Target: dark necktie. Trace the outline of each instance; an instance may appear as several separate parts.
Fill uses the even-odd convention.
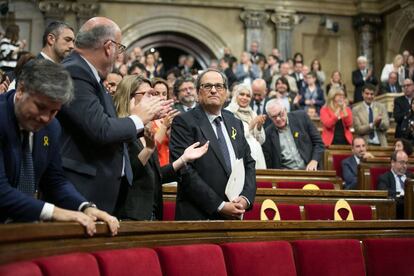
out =
[[[35,175],[33,163],[32,153],[30,148],[29,137],[29,131],[22,131],[23,138],[22,143],[22,154],[18,186],[17,185],[18,190],[31,196],[33,196],[35,192]]]
[[[231,164],[229,151],[227,147],[226,141],[222,130],[221,123],[222,118],[219,116],[214,119],[214,122],[216,126],[216,128],[218,140],[219,145],[224,158],[225,163],[229,171],[231,171]]]
[[[254,102],[256,103],[257,107],[257,112],[256,110],[257,115],[261,115],[261,102],[259,101]]]
[[[373,123],[374,119],[373,121],[373,111],[370,105],[369,107],[369,124]],[[372,139],[375,137],[375,134],[373,130],[369,135],[369,138]]]
[[[404,190],[404,185],[405,187],[404,182],[402,179],[402,175],[397,175],[397,176],[399,180],[399,182],[401,186],[402,190]]]

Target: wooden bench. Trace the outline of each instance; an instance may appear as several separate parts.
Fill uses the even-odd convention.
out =
[[[405,187],[404,192],[405,192],[404,201],[404,215],[405,219],[414,219],[414,179],[407,179],[405,183]]]
[[[255,202],[261,203],[266,199],[271,199],[277,203],[305,205],[306,204],[323,204],[327,203],[334,204],[339,199],[346,199],[351,204],[363,204],[375,206],[376,212],[376,217],[379,219],[395,219],[396,215],[396,207],[394,199],[389,199],[387,191],[379,191],[365,190],[361,191],[357,190],[310,190],[288,189],[275,189],[257,188]],[[176,186],[163,186],[163,196],[165,201],[175,201],[176,193]]]

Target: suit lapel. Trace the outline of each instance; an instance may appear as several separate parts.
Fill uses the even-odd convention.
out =
[[[273,144],[272,150],[275,150],[276,154],[273,155],[277,158],[279,158],[281,155],[281,150],[279,137],[279,133],[276,127],[272,124],[271,140],[272,146]]]
[[[291,131],[293,139],[295,143],[299,153],[300,153],[299,149],[301,148],[298,143],[299,143],[301,132],[298,123],[295,119],[294,117],[290,116],[289,117],[290,113],[288,113],[288,121],[289,127]]]
[[[58,141],[51,141],[48,132],[45,128],[44,128],[39,131],[33,135],[33,146],[32,153],[35,172],[35,176],[36,182],[37,184],[39,180],[39,176],[38,173],[44,171],[44,170],[43,166],[48,163],[47,161],[49,150],[51,143],[58,143]]]
[[[238,135],[236,127],[234,124],[236,120],[232,120],[231,116],[234,116],[224,113],[222,113],[227,132],[230,138],[230,140],[232,144],[236,159],[238,158],[238,149],[236,141]]]
[[[218,142],[217,137],[213,129],[211,124],[208,119],[207,116],[201,107],[196,107],[194,114],[197,121],[200,129],[206,139],[206,140],[210,141],[209,146],[213,151],[219,161],[221,165],[228,175],[230,174],[225,163],[224,158],[219,145]]]

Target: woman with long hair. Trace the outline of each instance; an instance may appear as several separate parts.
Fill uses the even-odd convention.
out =
[[[347,105],[344,92],[341,87],[335,87],[330,90],[328,94],[328,98],[325,106],[321,110],[320,115],[320,119],[323,126],[322,137],[323,142],[327,146],[334,144],[335,145],[341,145],[352,144],[352,139],[353,137],[350,129],[352,126],[352,111]]]
[[[315,73],[317,78],[317,83],[319,84],[322,88],[325,82],[326,77],[324,71],[322,70],[322,66],[319,60],[318,59],[314,59],[311,63],[310,67],[311,71]]]
[[[240,84],[235,86],[233,90],[233,96],[230,104],[226,109],[232,112],[236,117],[242,121],[244,129],[244,134],[249,145],[251,150],[251,154],[252,158],[256,161],[256,169],[266,169],[266,164],[263,153],[261,145],[265,142],[265,134],[264,130],[263,125],[266,119],[266,115],[258,115],[254,112],[250,106],[250,103],[253,95],[250,86],[245,84]]]
[[[144,220],[162,220],[162,183],[172,182],[176,180],[175,172],[190,162],[200,157],[206,153],[208,149],[208,143],[200,147],[196,148],[200,143],[196,143],[187,148],[182,156],[171,164],[161,167],[159,164],[154,135],[149,122],[145,127],[144,136],[128,143],[130,161],[133,172],[133,182],[131,186],[126,187],[126,191],[123,191],[125,200],[120,203],[119,213],[115,215],[121,219]],[[135,104],[139,104],[143,97],[153,97],[154,91],[149,80],[141,76],[133,75],[129,75],[124,78],[118,86],[114,99],[115,106],[119,117],[125,117],[130,115],[130,106],[135,100]]]
[[[389,75],[392,71],[398,74],[398,81],[401,86],[402,86],[406,76],[405,77],[406,71],[403,65],[403,56],[399,54],[394,57],[394,58],[393,62],[389,64],[385,64],[381,74],[381,82],[385,83],[386,82],[388,81]]]

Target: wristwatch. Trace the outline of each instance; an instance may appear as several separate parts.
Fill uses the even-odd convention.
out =
[[[95,204],[92,202],[87,202],[87,203],[83,205],[80,211],[83,212],[88,208],[97,208],[96,204]]]

